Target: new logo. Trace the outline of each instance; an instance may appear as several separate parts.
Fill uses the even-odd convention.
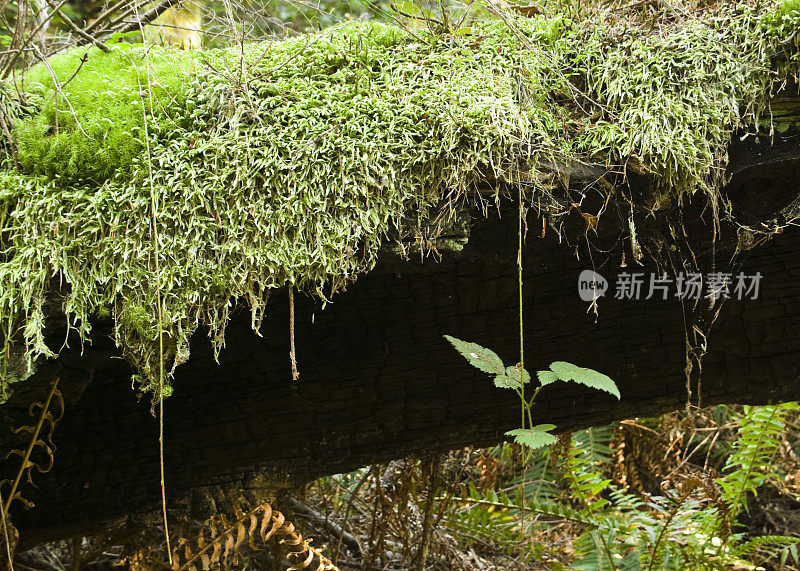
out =
[[[581,299],[586,302],[590,302],[604,296],[609,287],[606,279],[601,275],[591,270],[582,270],[579,276],[578,285],[578,292]]]

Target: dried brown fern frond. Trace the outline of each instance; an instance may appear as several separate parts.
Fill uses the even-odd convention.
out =
[[[57,377],[52,381],[47,398],[43,403],[35,402],[29,406],[29,415],[34,418],[38,417],[34,412],[37,407],[41,408],[36,425],[17,428],[14,433],[27,432],[31,434],[30,442],[26,450],[13,449],[5,456],[4,461],[12,455],[19,455],[22,460],[14,481],[8,479],[0,481],[0,490],[6,485],[11,485],[8,494],[0,494],[0,526],[2,530],[0,541],[7,556],[11,568],[14,550],[18,539],[18,533],[10,520],[9,508],[14,500],[20,501],[26,509],[32,507],[33,503],[23,498],[18,488],[23,476],[26,475],[29,482],[34,485],[30,474],[35,467],[39,473],[45,473],[52,469],[54,458],[53,452],[55,448],[51,438],[56,424],[63,417],[64,407],[64,402],[60,392],[57,388],[60,379]],[[31,459],[32,453],[37,450],[45,451],[48,461],[46,466]],[[54,400],[59,404],[59,412],[57,416],[53,415],[51,405]],[[47,428],[46,433],[42,432],[43,426]]]
[[[479,475],[478,489],[483,493],[485,493],[496,488],[499,478],[501,463],[497,457],[484,450],[480,455],[476,465]]]
[[[265,502],[245,514],[237,508],[236,519],[230,524],[224,515],[212,517],[204,523],[198,533],[196,540],[192,541],[185,537],[180,537],[173,553],[173,570],[180,571],[217,568],[226,563],[236,564],[242,557],[240,550],[246,541],[251,550],[258,552],[270,538],[278,538],[278,544],[288,546],[287,558],[292,565],[289,570],[311,569],[318,571],[338,571],[337,567],[317,548],[311,545],[311,539],[304,539],[301,533],[285,517],[281,512],[274,510],[268,502]]]
[[[654,493],[660,492],[664,480],[671,479],[676,475],[676,469],[679,465],[678,450],[668,444],[664,437],[657,432],[633,421],[622,421],[617,427],[612,446],[614,450],[614,480],[625,488],[637,494]]]
[[[22,502],[26,509],[34,505],[22,497],[18,489],[23,476],[27,476],[28,481],[34,486],[31,474],[34,468],[40,473],[46,473],[53,467],[55,446],[52,441],[52,436],[55,426],[63,416],[64,408],[64,402],[61,394],[57,387],[60,379],[57,377],[52,381],[48,395],[44,402],[35,402],[29,406],[29,415],[34,418],[38,418],[36,425],[19,427],[13,432],[17,434],[24,432],[30,433],[31,437],[28,447],[24,450],[14,449],[9,452],[3,460],[7,459],[12,455],[18,455],[21,459],[20,467],[14,480],[6,480],[0,481],[0,488],[6,485],[10,485],[10,491],[4,497],[3,513],[8,515],[8,510],[14,499]],[[47,465],[43,464],[32,459],[32,454],[37,451],[45,452],[47,459]],[[52,413],[54,400],[58,404],[59,410],[57,416]],[[35,408],[41,408],[39,414],[35,413]]]

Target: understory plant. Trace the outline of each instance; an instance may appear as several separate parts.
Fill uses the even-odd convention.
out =
[[[485,539],[504,546],[518,557],[541,561],[544,556],[550,569],[613,570],[710,569],[755,569],[768,563],[790,569],[800,566],[800,535],[751,535],[738,523],[759,490],[781,481],[787,474],[775,461],[783,445],[787,416],[800,409],[796,403],[745,408],[737,418],[738,430],[722,474],[691,465],[666,477],[658,494],[635,493],[610,479],[614,427],[594,428],[568,435],[554,446],[538,449],[526,463],[527,474],[524,482],[517,478],[513,494],[471,485],[464,489],[458,502],[462,506],[448,514],[447,525],[472,537]],[[554,534],[564,524],[577,527],[576,533],[560,533],[573,537],[570,557],[564,558],[532,539],[524,551],[519,550],[521,536],[542,537],[550,528]]]
[[[538,386],[526,397],[525,387],[531,380],[531,375],[521,364],[506,366],[498,355],[492,351],[475,343],[463,341],[449,335],[444,336],[461,355],[465,357],[471,365],[484,372],[494,376],[494,385],[499,388],[512,390],[518,395],[521,406],[521,427],[505,433],[512,436],[517,443],[529,449],[533,450],[556,443],[556,437],[550,432],[557,427],[551,424],[534,424],[533,407],[535,400],[542,388],[555,382],[573,382],[608,393],[619,399],[620,394],[615,382],[607,376],[594,370],[559,361],[551,364],[549,369],[536,372]]]
[[[748,497],[768,482],[780,477],[779,471],[772,463],[780,448],[787,414],[800,408],[795,402],[759,407],[746,406],[739,420],[738,436],[732,446],[722,475],[716,476],[710,471],[697,469],[679,472],[659,494],[636,495],[613,483],[604,473],[611,459],[610,430],[592,429],[559,440],[552,434],[553,424],[534,424],[533,405],[542,388],[557,381],[578,383],[620,397],[616,383],[604,374],[564,362],[553,362],[548,370],[537,371],[538,386],[526,396],[525,388],[532,378],[522,365],[506,366],[496,352],[448,335],[444,336],[472,366],[493,376],[494,386],[515,391],[521,403],[521,427],[507,432],[521,448],[524,471],[514,496],[492,490],[487,496],[473,485],[461,494],[469,508],[451,517],[453,525],[479,535],[488,533],[505,537],[529,533],[536,522],[531,513],[567,521],[584,529],[573,542],[574,553],[569,568],[585,570],[723,569],[732,564],[755,565],[768,559],[799,564],[800,537],[779,535],[748,537],[737,529],[737,517],[748,510]],[[519,556],[541,558],[542,552],[535,549]],[[561,482],[560,490],[553,482]],[[506,516],[497,518],[497,511]]]

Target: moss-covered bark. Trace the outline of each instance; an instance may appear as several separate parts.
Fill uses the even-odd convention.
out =
[[[509,362],[518,354],[517,309],[515,204],[509,204],[502,218],[493,212],[473,228],[470,241],[460,253],[446,253],[441,263],[385,256],[378,266],[325,307],[311,297],[296,296],[296,332],[301,382],[293,384],[288,359],[288,309],[285,291],[272,296],[260,338],[250,331],[249,314],[239,312],[228,327],[227,346],[217,365],[202,331],[193,339],[191,360],[175,372],[176,395],[165,402],[165,457],[170,515],[202,519],[210,513],[204,487],[216,485],[264,494],[308,479],[418,452],[498,443],[508,429],[519,425],[519,405],[507,391],[497,390],[488,376],[469,367],[441,335],[452,332],[491,347]],[[675,409],[686,404],[687,336],[693,317],[677,299],[615,300],[612,293],[600,300],[598,320],[576,295],[579,272],[592,266],[582,239],[581,259],[551,231],[544,239],[531,236],[525,249],[526,362],[534,369],[561,358],[605,372],[619,384],[621,400],[570,384],[542,392],[535,408],[537,422],[551,422],[566,430]],[[44,371],[21,386],[4,409],[19,426],[24,421],[24,403],[35,397],[34,386],[46,393],[48,375],[61,374],[68,412],[55,430],[56,460],[52,473],[33,475],[39,489],[26,486],[22,494],[39,507],[12,514],[25,543],[90,531],[118,517],[131,522],[159,506],[157,424],[147,401],[138,401],[126,382],[131,370],[116,355],[108,323],[98,326],[93,345],[82,354],[75,348],[61,356],[62,371]],[[757,403],[800,398],[800,336],[787,334],[800,326],[799,233],[791,229],[730,265],[730,255],[736,247],[735,230],[725,223],[716,254],[697,248],[700,270],[762,272],[760,298],[725,302],[713,327],[707,324],[707,348],[699,388],[693,378],[691,403]],[[610,224],[591,238],[596,269],[614,283],[624,244]],[[713,230],[700,221],[703,202],[686,206],[686,230],[698,246]],[[794,179],[793,168],[770,169],[777,185],[763,190],[769,196]],[[539,228],[542,222],[530,211],[528,226]],[[607,256],[597,252],[617,243]],[[640,270],[658,272],[654,264]]]
[[[402,29],[381,24],[354,23],[287,40],[203,53],[119,45],[106,55],[93,48],[72,50],[29,72],[19,86],[26,100],[16,102],[13,140],[0,173],[0,345],[24,346],[31,359],[52,354],[41,333],[46,316],[41,308],[54,280],[68,283],[64,301],[66,320],[86,338],[92,316],[113,316],[116,342],[123,347],[145,389],[157,387],[164,371],[186,360],[190,335],[203,324],[219,350],[231,305],[242,301],[252,308],[254,325],[261,319],[267,294],[276,287],[296,287],[326,298],[370,268],[391,231],[423,219],[432,205],[467,196],[478,186],[524,185],[528,200],[537,201],[551,181],[537,174],[536,164],[590,162],[612,169],[632,164],[653,183],[638,203],[652,209],[664,208],[698,191],[707,194],[715,213],[729,139],[736,128],[764,123],[773,84],[797,73],[797,5],[794,0],[775,6],[738,5],[734,11],[708,11],[661,30],[621,26],[620,22],[580,24],[563,17],[506,18],[473,22],[471,30]],[[611,186],[598,181],[583,192],[607,195]],[[12,378],[4,374],[0,380],[5,391]]]

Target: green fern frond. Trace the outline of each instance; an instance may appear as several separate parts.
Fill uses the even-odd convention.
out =
[[[781,442],[780,437],[784,431],[786,413],[791,410],[798,410],[798,402],[788,402],[777,405],[755,407],[745,406],[739,430],[739,437],[733,446],[733,452],[729,458],[725,468],[730,472],[718,480],[723,490],[723,497],[735,511],[742,509],[748,510],[746,498],[747,493],[757,493],[757,489],[767,481],[779,476],[772,461],[779,449]]]
[[[761,563],[771,560],[779,560],[783,566],[789,562],[796,568],[800,562],[799,552],[800,548],[800,537],[776,535],[770,536],[756,536],[732,548],[730,552],[732,557],[751,561],[755,564]]]

